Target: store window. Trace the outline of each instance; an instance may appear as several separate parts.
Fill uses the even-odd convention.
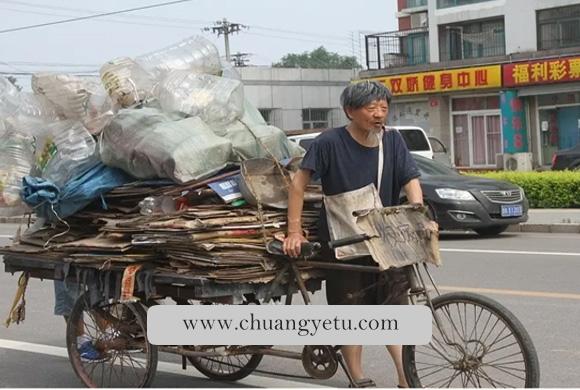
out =
[[[537,22],[538,50],[545,50],[572,47],[576,47],[580,45],[580,5],[573,6],[554,8],[537,11]]]
[[[499,96],[488,96],[486,97],[458,98],[452,100],[452,125],[455,165],[459,167],[491,167],[496,165],[497,154],[502,153],[502,145],[501,122],[499,108]]]
[[[555,152],[559,150],[572,148],[580,142],[580,93],[561,93],[563,94],[545,95],[538,96],[539,114],[539,125],[540,133],[539,135],[542,154],[542,161],[544,165],[550,165],[552,156]]]
[[[316,109],[311,108],[302,110],[303,126],[304,129],[320,129],[329,128],[329,117],[330,109],[322,109],[318,108]]]

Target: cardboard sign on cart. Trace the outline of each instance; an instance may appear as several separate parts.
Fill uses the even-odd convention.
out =
[[[441,262],[439,250],[438,233],[434,228],[432,221],[427,217],[426,210],[423,206],[398,206],[378,209],[359,211],[355,213],[358,227],[370,237],[366,244],[373,258],[383,270],[393,267],[400,267],[416,263],[425,262],[439,266]]]

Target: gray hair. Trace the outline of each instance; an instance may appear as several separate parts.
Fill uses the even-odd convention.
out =
[[[340,97],[340,102],[345,113],[347,108],[358,109],[374,101],[386,101],[389,105],[392,98],[392,94],[387,87],[376,81],[366,80],[352,84],[351,84],[345,88]]]

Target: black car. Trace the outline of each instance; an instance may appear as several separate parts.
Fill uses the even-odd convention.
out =
[[[497,235],[506,230],[509,225],[527,221],[528,203],[523,190],[515,185],[507,182],[477,177],[465,176],[450,168],[438,162],[417,155],[413,155],[421,173],[420,180],[425,203],[428,207],[433,219],[437,221],[441,230],[462,230],[471,229],[481,235]]]
[[[574,170],[580,170],[580,142],[575,147],[568,149],[562,150],[555,153],[552,158],[552,170],[563,170],[567,169]]]

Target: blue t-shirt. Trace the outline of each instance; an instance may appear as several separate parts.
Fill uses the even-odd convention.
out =
[[[310,170],[321,179],[324,195],[334,195],[358,189],[372,183],[376,185],[378,176],[378,155],[379,147],[367,147],[360,144],[352,137],[345,127],[339,127],[322,132],[312,143],[302,161],[301,168]],[[380,197],[384,207],[398,205],[400,192],[403,186],[412,179],[421,176],[418,169],[401,135],[396,130],[386,130],[383,136],[383,145],[384,161]],[[323,241],[329,241],[329,236],[324,207],[321,211],[319,230],[319,238]]]

